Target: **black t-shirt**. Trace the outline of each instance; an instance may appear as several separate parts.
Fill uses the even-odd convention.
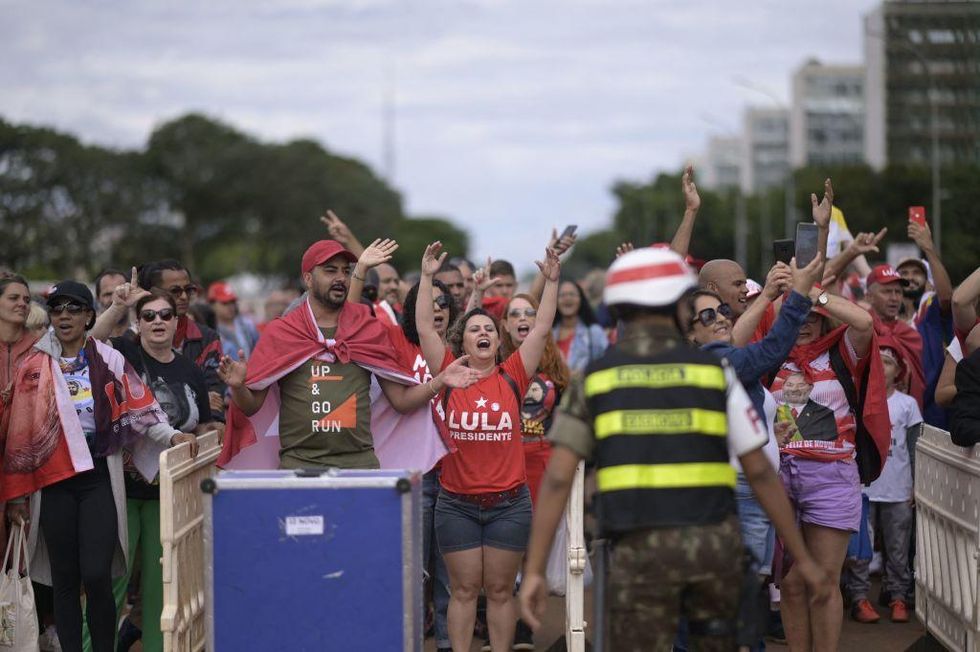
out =
[[[206,382],[203,371],[190,359],[176,352],[172,361],[168,363],[162,363],[143,351],[139,343],[123,336],[111,340],[112,344],[134,368],[151,390],[174,429],[190,433],[200,423],[209,421],[211,413]],[[125,476],[127,497],[141,499],[159,499],[159,489],[158,484],[147,484],[131,464],[127,464]]]

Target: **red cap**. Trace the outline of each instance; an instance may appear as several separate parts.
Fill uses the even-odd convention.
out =
[[[320,240],[309,247],[304,254],[302,258],[301,269],[302,273],[309,273],[317,266],[338,255],[343,255],[349,262],[356,263],[358,258],[351,252],[346,249],[338,242],[334,240]]]
[[[866,285],[869,287],[874,284],[886,284],[898,282],[904,286],[908,286],[908,281],[902,278],[898,273],[894,267],[888,264],[883,264],[874,267],[872,271],[867,278]]]
[[[208,287],[207,296],[207,301],[212,302],[227,303],[236,301],[239,299],[226,281],[218,281],[213,283]]]

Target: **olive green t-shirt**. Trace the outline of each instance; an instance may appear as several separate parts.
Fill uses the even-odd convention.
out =
[[[280,467],[285,469],[334,467],[347,468],[379,468],[379,463],[374,451],[370,425],[370,372],[353,363],[326,362],[321,360],[311,359],[279,380],[281,405],[279,425],[280,447]],[[335,329],[321,329],[327,338],[332,337]]]

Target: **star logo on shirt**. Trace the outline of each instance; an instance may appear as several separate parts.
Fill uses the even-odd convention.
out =
[[[487,400],[486,398],[481,396],[480,399],[475,402],[476,403],[476,407],[481,408],[485,408],[487,404]]]

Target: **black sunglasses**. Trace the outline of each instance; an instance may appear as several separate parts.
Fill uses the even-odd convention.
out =
[[[154,311],[156,310],[143,310],[140,314],[140,320],[148,323],[153,322],[158,315],[163,321],[168,322],[172,320],[175,315],[174,311],[170,308]]]
[[[176,298],[182,295],[186,295],[190,298],[196,295],[200,289],[195,284],[191,284],[182,287],[180,286],[174,286],[166,290],[170,295]]]
[[[434,299],[434,305],[442,309],[447,309],[450,305],[450,298],[445,295],[440,295]]]
[[[726,303],[722,303],[716,308],[707,308],[699,311],[692,321],[692,324],[697,323],[699,320],[703,326],[708,327],[716,322],[719,314],[724,317],[730,319],[733,314],[730,306]]]
[[[90,309],[78,303],[65,303],[55,306],[49,306],[48,312],[53,315],[58,315],[67,312],[71,315],[78,315]]]

